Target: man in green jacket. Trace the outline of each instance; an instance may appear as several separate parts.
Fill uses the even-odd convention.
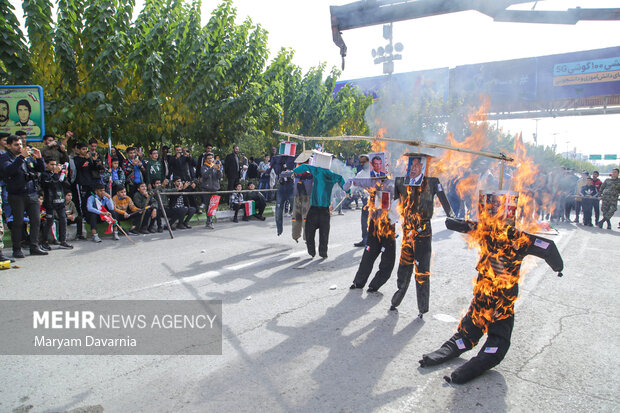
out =
[[[327,255],[330,225],[330,213],[329,208],[333,186],[337,184],[343,187],[345,182],[343,177],[327,169],[305,164],[296,167],[293,171],[296,174],[311,173],[313,177],[313,185],[311,199],[311,205],[307,215],[305,229],[307,249],[310,256],[314,257],[316,255],[315,242],[315,235],[317,228],[319,231],[319,256],[326,259]]]

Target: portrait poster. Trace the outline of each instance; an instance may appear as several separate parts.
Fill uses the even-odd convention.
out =
[[[369,153],[370,163],[370,178],[382,177],[387,175],[387,167],[386,152],[375,152],[373,153]]]
[[[413,155],[409,157],[408,161],[406,179],[406,185],[411,186],[421,186],[426,172],[427,162],[428,160],[427,156],[421,155]]]
[[[43,89],[39,86],[34,85],[32,86],[0,86],[0,132],[14,134],[20,130],[26,133],[28,141],[41,141],[45,133],[44,120],[44,112]]]

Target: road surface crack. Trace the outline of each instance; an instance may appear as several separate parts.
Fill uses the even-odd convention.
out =
[[[517,377],[522,378],[520,375],[525,368],[529,363],[547,350],[553,343],[558,336],[563,333],[564,328],[563,321],[568,318],[580,316],[585,315],[590,313],[587,309],[582,309],[585,311],[578,313],[574,314],[570,314],[560,317],[559,322],[560,327],[556,333],[551,337],[547,343],[543,346],[533,355],[527,359],[515,373]]]

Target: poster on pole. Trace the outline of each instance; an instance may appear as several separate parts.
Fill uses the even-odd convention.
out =
[[[42,87],[35,85],[28,86],[0,86],[0,132],[14,134],[20,130],[26,133],[28,141],[41,141],[45,133],[44,116],[44,104],[43,91]]]

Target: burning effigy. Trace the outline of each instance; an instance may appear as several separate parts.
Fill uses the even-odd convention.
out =
[[[429,176],[431,172],[431,156],[423,153],[409,153],[404,155],[408,158],[407,172],[405,177],[397,178],[395,184],[395,198],[400,199],[400,208],[403,236],[401,247],[401,252],[397,274],[397,290],[394,294],[391,301],[391,310],[395,310],[401,303],[408,289],[415,265],[415,274],[417,301],[420,319],[429,309],[430,291],[430,272],[432,232],[431,221],[433,215],[435,195],[438,198],[447,216],[454,217],[452,209],[441,184],[438,178]]]
[[[365,188],[369,195],[365,208],[368,208],[368,235],[361,262],[350,289],[360,289],[364,287],[371,273],[376,259],[381,256],[379,268],[369,285],[368,292],[377,292],[390,278],[395,262],[396,248],[395,213],[396,204],[393,199],[394,187],[394,179],[387,179],[386,173],[370,178],[358,178],[352,181],[356,186]]]
[[[483,335],[487,333],[487,339],[478,354],[444,378],[448,382],[460,384],[467,382],[499,364],[508,352],[514,323],[514,305],[518,295],[521,263],[526,256],[531,255],[541,258],[562,277],[563,262],[555,243],[551,240],[527,233],[516,228],[515,219],[519,203],[519,193],[510,191],[485,192],[481,190],[478,203],[479,215],[477,221],[452,218],[446,218],[446,225],[448,229],[468,234],[469,241],[478,245],[480,249],[480,259],[476,267],[478,273],[474,288],[474,295],[466,314],[461,320],[456,333],[437,350],[431,353],[424,354],[419,362],[422,367],[433,366],[457,357],[476,346]]]

